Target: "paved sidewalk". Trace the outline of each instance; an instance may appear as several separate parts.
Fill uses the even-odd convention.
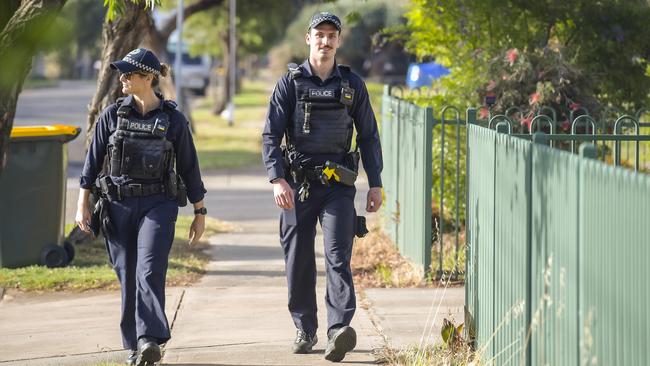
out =
[[[209,193],[205,201],[211,216],[235,222],[240,227],[239,231],[210,238],[210,253],[214,258],[201,282],[190,288],[169,288],[167,296],[167,315],[172,325],[172,340],[166,345],[163,365],[330,365],[322,358],[326,343],[324,293],[325,284],[322,239],[318,236],[316,247],[319,270],[318,285],[319,314],[321,327],[315,353],[308,355],[292,355],[289,350],[296,333],[287,309],[287,293],[283,257],[277,236],[279,210],[273,203],[271,189],[263,173],[258,170],[225,172],[204,176]],[[119,329],[119,293],[113,291],[76,294],[17,295],[12,293],[0,302],[0,365],[92,365],[102,362],[122,362],[127,354],[121,348]],[[444,301],[440,302],[443,293],[442,289],[365,289],[365,302],[358,295],[358,308],[352,324],[359,336],[357,348],[342,361],[354,365],[374,364],[373,349],[383,347],[387,338],[390,345],[399,347],[419,343],[425,323],[438,310],[430,341],[435,341],[443,315],[453,313],[456,322],[462,321],[463,288],[444,290]],[[357,184],[359,188],[356,205],[359,213],[365,204],[366,182]],[[371,304],[369,309],[362,308],[362,304]]]

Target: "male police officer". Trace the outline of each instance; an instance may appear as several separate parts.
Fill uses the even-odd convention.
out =
[[[366,208],[368,212],[377,211],[381,204],[381,182],[382,158],[377,126],[364,82],[346,66],[336,64],[335,55],[340,43],[341,21],[331,13],[323,12],[313,15],[305,39],[310,48],[309,58],[302,65],[290,64],[288,73],[279,80],[271,97],[267,119],[263,135],[263,156],[269,179],[273,183],[275,202],[283,209],[280,221],[280,238],[284,250],[289,292],[289,309],[298,332],[293,348],[293,353],[308,353],[317,342],[316,271],[314,244],[317,219],[321,224],[324,236],[327,281],[326,298],[328,313],[328,342],[324,358],[337,363],[356,346],[356,332],[349,326],[356,307],[350,264],[353,239],[357,218],[354,208],[355,182],[358,154],[350,151],[353,128],[357,130],[357,142],[370,185]],[[279,145],[286,134],[286,148]]]

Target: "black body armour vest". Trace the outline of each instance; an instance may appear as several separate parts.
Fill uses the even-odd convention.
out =
[[[296,106],[291,123],[288,129],[288,136],[289,144],[299,152],[309,154],[344,154],[349,152],[353,130],[353,120],[348,113],[348,107],[352,105],[354,92],[349,86],[349,82],[346,77],[350,71],[348,67],[342,65],[338,66],[344,78],[339,82],[333,82],[326,86],[319,86],[310,79],[303,77],[302,72],[296,64],[289,64],[289,71],[295,84],[296,94]]]
[[[168,113],[163,111],[147,119],[141,119],[134,117],[130,106],[120,106],[117,113],[118,117],[117,130],[109,137],[108,154],[108,170],[111,176],[120,177],[139,183],[147,183],[162,182],[168,172],[173,170],[174,153],[172,143],[165,138],[170,124]],[[164,108],[168,107],[166,101]]]

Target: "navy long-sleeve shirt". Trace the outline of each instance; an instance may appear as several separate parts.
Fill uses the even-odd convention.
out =
[[[184,115],[179,111],[175,109],[169,115],[170,124],[166,137],[173,145],[176,158],[176,170],[183,180],[187,188],[188,200],[192,203],[202,200],[206,192],[201,177],[195,146],[189,128],[189,124]],[[91,189],[98,175],[101,171],[107,151],[109,138],[117,128],[117,117],[118,103],[109,106],[102,111],[95,126],[94,136],[88,151],[80,179],[80,188]],[[156,114],[161,113],[165,105],[161,98],[159,107],[149,112],[145,116],[141,116],[132,95],[128,95],[120,104],[132,106],[132,112],[142,118],[149,118]]]
[[[263,134],[263,160],[266,167],[269,180],[285,177],[283,162],[283,157],[280,146],[288,125],[293,118],[296,104],[296,96],[295,85],[288,72],[277,83],[271,96]],[[367,175],[370,187],[382,187],[381,174],[383,166],[381,148],[377,124],[371,105],[366,85],[357,74],[350,72],[348,78],[349,84],[355,91],[353,104],[349,111],[354,123],[357,133],[357,144],[360,149],[362,162]],[[330,76],[324,81],[312,73],[308,59],[300,66],[303,77],[310,78],[321,87],[337,82],[343,77],[336,63]],[[327,159],[340,162],[343,157],[324,154],[316,156],[311,155],[316,163],[324,163]]]

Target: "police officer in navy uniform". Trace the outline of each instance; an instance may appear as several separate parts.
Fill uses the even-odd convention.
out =
[[[205,190],[202,182],[195,148],[186,118],[177,110],[174,102],[166,100],[152,89],[157,86],[160,78],[169,75],[169,66],[161,63],[150,50],[140,48],[130,52],[122,60],[111,63],[111,68],[118,70],[123,93],[128,95],[102,111],[95,125],[94,137],[88,151],[80,180],[80,191],[76,221],[81,230],[89,231],[92,218],[89,207],[90,190],[95,189],[102,198],[97,205],[102,204],[101,226],[105,237],[110,261],[120,281],[122,298],[121,330],[124,348],[131,350],[126,364],[151,365],[161,359],[160,345],[170,340],[170,329],[165,313],[165,279],[179,205],[184,205],[185,198],[194,204],[195,216],[190,229],[190,244],[197,242],[204,231],[206,210],[203,204]]]
[[[317,220],[321,225],[324,237],[327,282],[326,293],[328,337],[325,358],[338,363],[356,346],[356,333],[350,325],[356,306],[350,262],[357,218],[354,207],[355,188],[352,181],[345,184],[326,173],[331,165],[356,170],[355,151],[350,151],[353,129],[357,132],[357,143],[370,186],[367,198],[366,212],[376,212],[382,203],[381,184],[382,157],[377,125],[370,103],[368,92],[362,79],[345,66],[336,64],[335,55],[340,43],[341,21],[335,14],[320,11],[311,18],[305,39],[310,48],[309,59],[300,65],[290,64],[287,74],[279,80],[272,94],[263,135],[263,158],[273,190],[276,204],[283,209],[280,218],[280,240],[284,251],[289,294],[288,307],[297,330],[297,336],[293,345],[293,353],[309,353],[317,342],[316,269],[314,247]],[[281,146],[284,137],[287,146]]]

